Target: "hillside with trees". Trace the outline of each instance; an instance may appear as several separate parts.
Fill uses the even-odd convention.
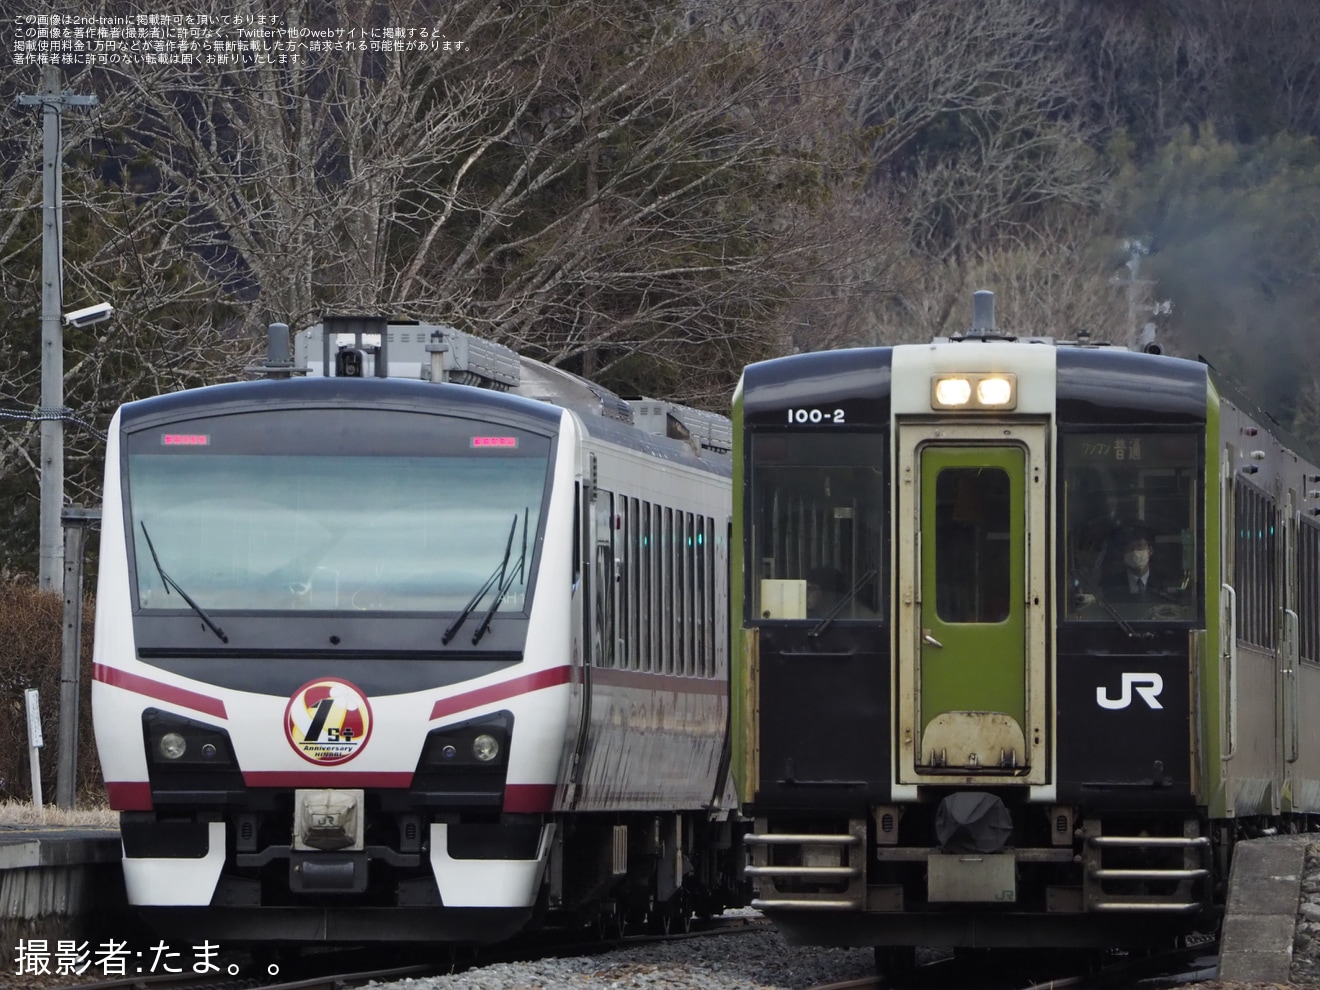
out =
[[[64,310],[112,299],[115,321],[65,333],[67,492],[72,501],[97,504],[103,432],[119,402],[236,377],[263,347],[267,322],[304,326],[326,313],[371,311],[452,324],[600,380],[625,395],[661,395],[724,410],[743,364],[796,350],[917,341],[965,327],[973,288],[996,290],[1000,325],[1013,331],[1129,342],[1150,322],[1167,351],[1206,359],[1232,376],[1287,428],[1320,447],[1320,366],[1309,350],[1320,293],[1320,6],[1311,0],[650,0],[290,2],[159,0],[152,15],[251,14],[315,36],[347,28],[422,30],[450,44],[430,51],[309,51],[288,63],[64,65],[64,87],[99,97],[95,110],[64,112]],[[0,69],[0,380],[0,494],[8,508],[0,575],[35,572],[40,389],[41,113],[14,101],[41,88],[41,67],[9,59]],[[8,55],[21,17],[52,12],[130,16],[133,3],[17,1],[1,32]]]

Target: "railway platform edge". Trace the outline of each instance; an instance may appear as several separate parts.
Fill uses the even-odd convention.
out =
[[[0,947],[10,954],[21,938],[74,938],[94,928],[98,918],[112,917],[126,904],[120,867],[121,848],[118,828],[0,825]]]
[[[1234,852],[1222,932],[1219,980],[1288,983],[1292,966],[1294,941],[1308,841],[1307,836],[1259,838],[1240,842]]]

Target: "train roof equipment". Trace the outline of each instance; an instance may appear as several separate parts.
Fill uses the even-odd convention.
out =
[[[569,408],[579,414],[612,420],[651,435],[687,441],[697,453],[704,451],[725,455],[732,451],[732,425],[725,416],[663,400],[644,398],[626,400],[606,388],[570,372],[520,354],[513,349],[446,325],[393,319],[377,315],[329,315],[296,334],[290,360],[286,324],[270,324],[269,354],[265,364],[248,367],[247,372],[284,379],[293,374],[315,377],[365,377],[407,379],[458,384],[501,392]]]

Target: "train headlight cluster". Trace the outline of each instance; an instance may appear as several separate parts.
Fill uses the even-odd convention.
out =
[[[194,769],[212,766],[218,770],[233,770],[236,766],[232,745],[226,730],[218,727],[155,709],[147,709],[143,714],[143,728],[148,757],[152,765]]]
[[[512,733],[513,716],[508,712],[498,712],[463,723],[435,729],[428,734],[417,769],[421,772],[450,767],[485,771],[502,767],[507,761],[507,752]]]
[[[959,409],[992,410],[1011,410],[1017,406],[1016,375],[1007,373],[935,375],[932,380],[932,408],[939,410]]]

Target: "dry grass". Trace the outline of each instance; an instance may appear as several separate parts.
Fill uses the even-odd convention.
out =
[[[63,594],[39,589],[25,581],[0,579],[0,802],[29,802],[33,795],[29,764],[28,729],[24,705],[26,689],[39,690],[44,748],[39,751],[40,770],[47,797],[52,799],[58,775],[63,624]],[[94,627],[94,601],[88,596],[83,609],[77,740],[78,763],[74,785],[75,800],[78,805],[95,806],[105,801],[91,718],[91,658]]]
[[[0,803],[0,826],[21,826],[25,825],[48,826],[119,827],[119,812],[104,808],[64,810],[47,804],[39,811],[30,803],[8,801]]]

